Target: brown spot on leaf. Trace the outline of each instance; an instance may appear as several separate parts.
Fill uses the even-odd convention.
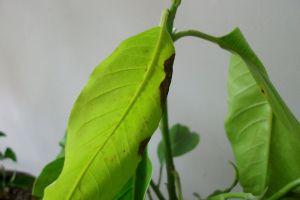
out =
[[[175,58],[175,54],[172,54],[170,58],[167,59],[164,63],[164,67],[165,77],[163,81],[161,82],[160,87],[160,95],[161,105],[163,106],[165,104],[167,96],[169,91],[169,87],[171,82],[173,69],[173,63]]]
[[[139,155],[142,156],[149,141],[150,141],[150,137],[147,138],[140,142],[138,152]]]
[[[261,89],[261,93],[264,94],[265,94],[265,93],[264,89]]]

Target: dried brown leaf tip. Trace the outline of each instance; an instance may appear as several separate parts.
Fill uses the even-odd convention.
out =
[[[164,67],[165,77],[161,84],[160,85],[160,91],[161,105],[164,105],[166,101],[167,96],[169,91],[169,87],[171,82],[173,70],[173,65],[175,57],[175,54],[172,54],[164,63]]]
[[[150,137],[147,138],[141,141],[139,145],[138,153],[141,157],[144,153],[145,149],[147,145],[150,140]]]

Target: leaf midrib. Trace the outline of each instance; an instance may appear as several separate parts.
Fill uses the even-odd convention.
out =
[[[88,162],[86,166],[83,170],[80,176],[78,176],[77,180],[76,180],[74,185],[70,192],[70,193],[67,199],[70,199],[73,195],[77,186],[96,157],[103,148],[108,142],[110,138],[111,138],[118,128],[123,120],[125,119],[131,108],[135,103],[138,98],[138,97],[148,81],[152,75],[153,69],[158,60],[159,53],[158,53],[160,48],[162,44],[162,37],[165,27],[161,27],[158,40],[155,48],[153,58],[151,61],[147,71],[141,84],[127,108],[114,129],[112,131],[104,142],[102,146],[97,150],[95,154]]]

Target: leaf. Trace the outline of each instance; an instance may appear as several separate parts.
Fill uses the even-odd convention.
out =
[[[162,106],[165,102],[171,77],[174,54],[174,49],[171,37],[164,28],[156,27],[128,39],[121,43],[117,49],[94,70],[87,84],[76,101],[71,113],[68,124],[64,166],[62,172],[56,181],[47,187],[45,191],[44,199],[111,199],[133,175],[141,158],[148,141],[158,126],[162,113]]]
[[[60,145],[61,149],[56,158],[60,158],[65,156],[65,149],[66,139],[67,133],[66,131],[63,137],[59,142],[59,147]]]
[[[65,154],[66,133],[65,133],[62,139],[60,140],[59,145],[61,149],[55,160],[52,161],[45,166],[42,171],[37,178],[34,184],[33,191],[32,189],[32,194],[36,197],[41,198],[43,197],[45,188],[56,180],[59,176],[62,170],[64,164]]]
[[[226,131],[234,152],[240,177],[240,181],[245,191],[259,196],[268,187],[267,197],[294,180],[300,178],[300,127],[299,123],[283,101],[272,84],[267,74],[263,65],[251,49],[242,35],[240,31],[237,29],[228,35],[220,38],[220,46],[234,53],[231,59],[229,70],[228,85],[228,115],[225,124]]]
[[[149,159],[147,151],[145,151],[142,159],[138,166],[135,174],[125,185],[122,189],[117,195],[114,199],[115,200],[141,200],[145,199],[146,193],[150,183],[152,175],[152,165],[150,159]]]
[[[134,177],[130,178],[127,182],[117,194],[114,198],[114,200],[132,200],[133,198],[134,182],[134,178],[132,178]]]
[[[149,159],[147,151],[145,151],[141,162],[139,164],[136,171],[136,175],[134,179],[134,199],[136,200],[140,200],[145,199],[146,193],[150,183],[152,175],[152,165],[150,159]]]
[[[32,193],[35,197],[42,198],[44,194],[44,190],[45,188],[56,180],[60,174],[62,170],[64,162],[64,157],[61,157],[49,163],[45,166],[40,174],[36,180],[33,188]]]
[[[6,137],[6,134],[4,132],[0,131],[0,137]]]
[[[3,158],[6,159],[4,158],[10,159],[15,162],[17,161],[17,158],[15,153],[12,149],[8,147],[8,149],[7,147],[4,153]]]
[[[198,144],[200,139],[198,134],[190,131],[189,128],[183,125],[179,124],[175,124],[170,130],[170,137],[172,153],[173,157],[178,157],[187,153],[193,150]],[[158,146],[157,152],[160,163],[163,164],[165,161],[165,150],[164,142],[162,141],[161,140]]]
[[[66,131],[63,137],[59,142],[59,145],[63,151],[65,148],[66,140],[67,136],[67,132]]]

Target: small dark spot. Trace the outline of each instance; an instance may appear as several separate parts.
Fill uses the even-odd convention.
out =
[[[138,152],[139,155],[142,156],[147,145],[150,140],[150,137],[147,138],[140,142]]]
[[[124,148],[123,152],[125,153],[126,152]]]
[[[163,106],[165,104],[167,96],[169,91],[169,87],[171,82],[173,70],[173,65],[175,57],[175,54],[172,54],[164,63],[165,78],[164,79],[161,83],[160,86],[160,91],[161,105]]]
[[[261,90],[261,93],[264,94],[265,94],[265,92],[262,88]]]

